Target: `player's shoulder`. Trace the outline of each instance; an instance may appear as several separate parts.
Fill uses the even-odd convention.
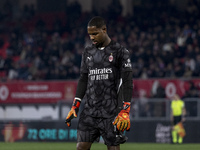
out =
[[[94,47],[91,43],[90,45],[85,46],[84,51],[86,52],[91,50],[95,48]]]
[[[184,101],[181,99],[177,100],[182,103]]]
[[[182,100],[180,100],[183,105],[184,103],[184,101]]]
[[[124,47],[119,43],[115,41],[112,40],[110,44],[109,45],[111,48],[116,49],[120,49]]]
[[[110,48],[115,50],[120,54],[121,54],[129,53],[129,51],[121,44],[115,41],[111,41],[110,45],[109,43]]]

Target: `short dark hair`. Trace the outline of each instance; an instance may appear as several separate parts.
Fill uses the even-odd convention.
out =
[[[102,26],[106,25],[104,18],[100,17],[101,16],[98,16],[94,17],[89,21],[88,26],[96,26],[97,28],[101,28]]]

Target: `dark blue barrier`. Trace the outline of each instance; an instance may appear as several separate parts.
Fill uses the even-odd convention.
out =
[[[72,125],[70,128],[65,125],[63,121],[0,121],[0,141],[12,142],[27,141],[55,141],[64,142],[68,141],[71,142],[75,142],[77,138],[77,132],[76,128],[77,124],[77,119],[72,121]],[[131,121],[131,130],[125,133],[128,137],[128,142],[138,142],[159,143],[171,143],[171,126],[169,121]],[[186,136],[184,139],[184,143],[200,143],[200,131],[199,129],[200,125],[200,121],[188,121],[184,124],[186,132]]]

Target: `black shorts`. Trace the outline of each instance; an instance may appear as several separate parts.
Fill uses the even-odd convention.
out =
[[[110,146],[116,146],[125,142],[128,138],[120,132],[116,131],[116,129],[112,123],[114,119],[114,117],[112,118],[96,118],[89,116],[88,116],[83,113],[81,113],[78,125],[77,138],[77,142],[90,142],[99,141],[97,140],[102,136],[105,145]]]
[[[181,123],[182,117],[183,116],[174,116],[173,119],[174,117],[173,121],[173,125],[175,125],[179,123],[180,121]]]

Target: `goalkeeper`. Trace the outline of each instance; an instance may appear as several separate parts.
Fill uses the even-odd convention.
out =
[[[108,150],[120,150],[120,144],[126,142],[127,138],[122,132],[130,129],[130,123],[129,114],[133,88],[132,83],[132,70],[129,52],[125,47],[114,41],[108,36],[107,31],[107,27],[105,21],[102,17],[97,16],[90,20],[87,26],[87,31],[92,42],[92,44],[86,47],[82,55],[81,69],[80,70],[81,74],[79,79],[75,97],[73,102],[72,107],[66,118],[65,122],[69,127],[71,124],[71,120],[77,117],[78,113],[79,107],[83,99],[85,100],[84,110],[81,112],[78,124],[77,137],[77,150],[89,150],[93,142],[98,140],[100,136],[102,136],[106,145]]]

